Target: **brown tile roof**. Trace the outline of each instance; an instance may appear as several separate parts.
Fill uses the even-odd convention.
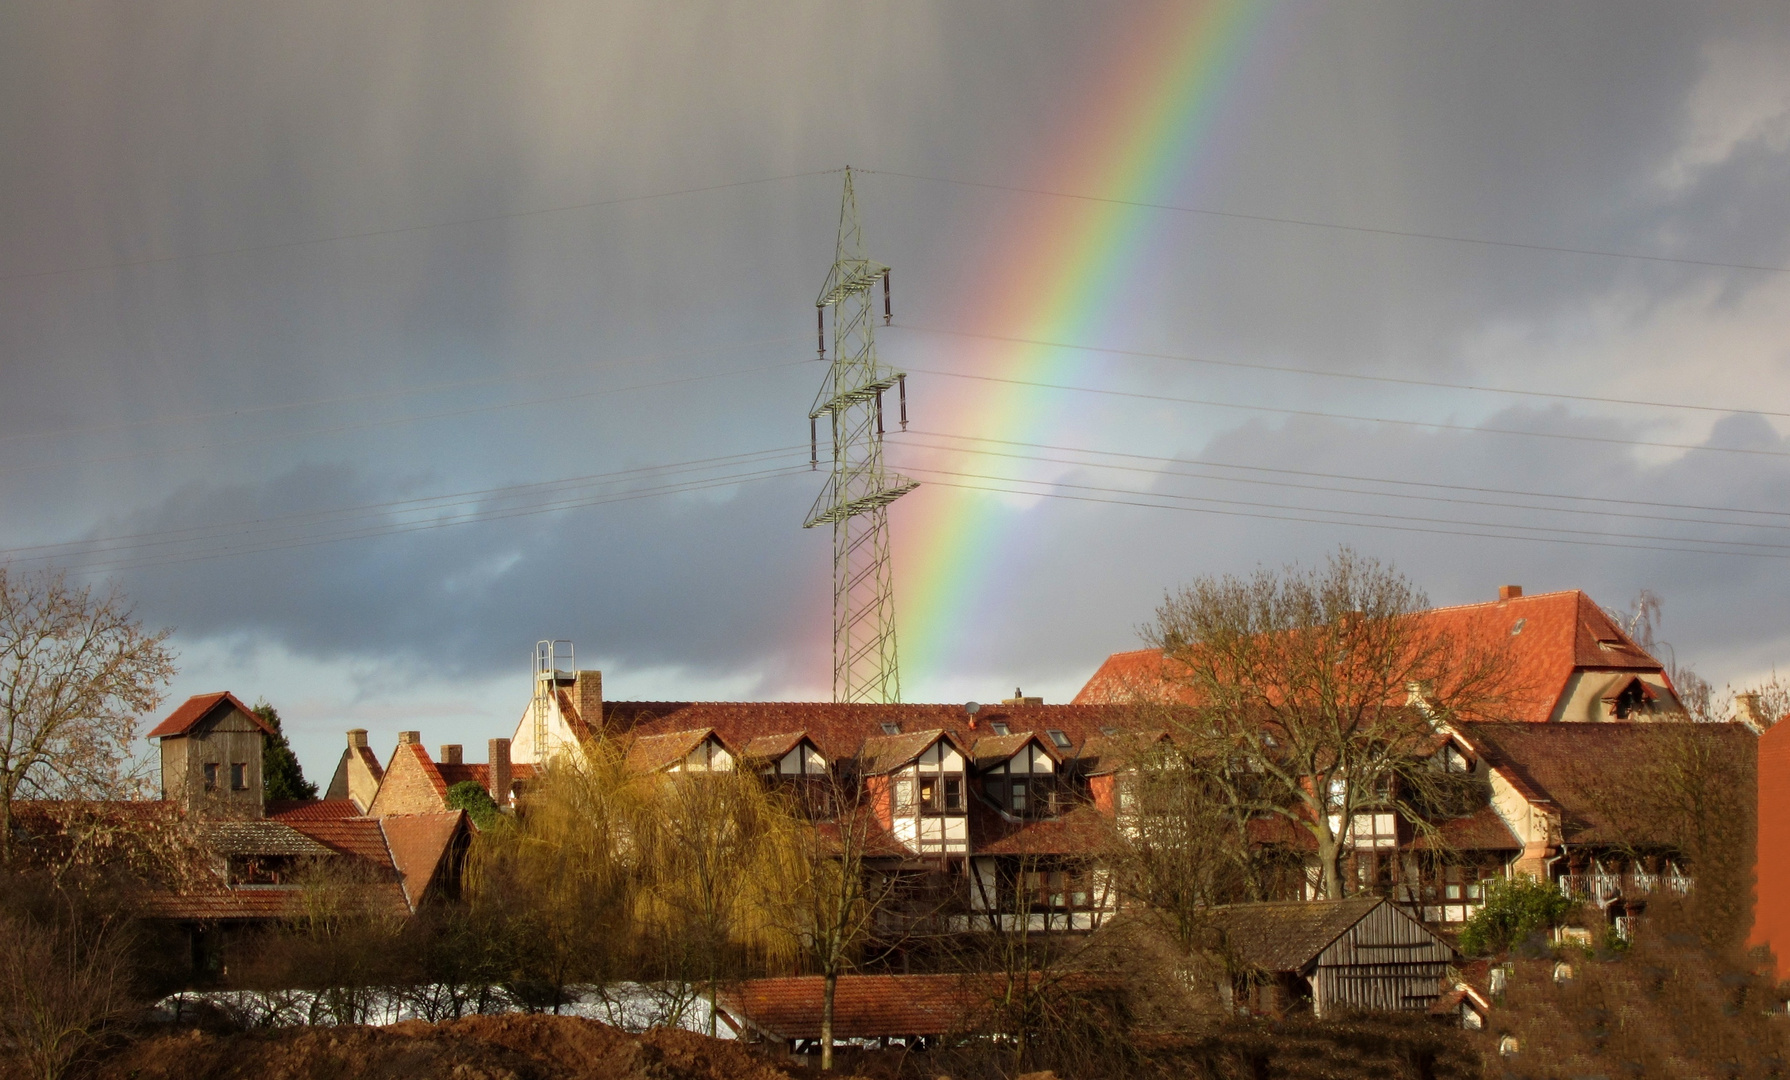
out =
[[[392,862],[400,873],[406,896],[414,910],[423,903],[442,866],[445,857],[456,840],[465,831],[466,819],[463,810],[442,813],[391,815],[381,819]]]
[[[704,742],[713,733],[709,727],[658,734],[640,735],[631,740],[624,761],[628,769],[639,772],[655,772],[679,762]]]
[[[912,762],[922,753],[947,734],[941,729],[933,729],[893,734],[875,734],[864,739],[858,753],[858,767],[862,775],[878,775],[898,769]]]
[[[651,735],[711,728],[729,750],[740,754],[755,738],[802,731],[828,761],[858,757],[868,739],[883,739],[882,723],[897,723],[902,732],[943,732],[961,749],[990,732],[990,722],[1005,721],[1015,731],[1063,730],[1071,741],[1071,753],[1106,726],[1129,727],[1134,710],[1118,705],[986,705],[976,714],[974,727],[961,706],[942,704],[848,704],[817,702],[604,702],[605,725],[612,731]]]
[[[1571,590],[1506,600],[1433,609],[1418,614],[1421,624],[1465,642],[1506,652],[1512,686],[1502,710],[1512,721],[1547,722],[1574,671],[1595,670],[1644,672],[1664,676],[1664,667],[1632,641],[1584,592]],[[1192,704],[1188,689],[1172,680],[1173,663],[1158,650],[1146,649],[1111,654],[1073,699],[1079,704],[1120,703],[1137,700],[1165,700]]]
[[[140,913],[147,918],[184,921],[261,921],[301,917],[305,912],[306,890],[295,887],[253,887],[219,888],[177,894],[165,893],[146,894],[141,900]],[[378,908],[399,916],[410,912],[401,887],[395,882],[367,887],[366,896]]]
[[[291,827],[334,852],[359,858],[387,869],[392,869],[392,860],[378,819],[363,817],[336,819],[315,819],[292,821]]]
[[[332,851],[289,823],[277,821],[276,820],[206,822],[198,827],[199,837],[208,848],[217,854],[315,856],[328,856]]]
[[[268,819],[288,822],[330,820],[360,816],[360,812],[351,799],[269,800],[265,805],[265,814]]]
[[[974,976],[944,975],[841,975],[836,984],[834,1011],[835,1038],[875,1038],[885,1036],[936,1036],[969,1029],[977,1014],[988,1006],[991,988]],[[776,1040],[819,1038],[821,1031],[823,979],[820,975],[749,980],[717,994],[719,1007],[735,1021]]]
[[[1061,754],[1051,741],[1032,731],[1012,732],[1007,735],[984,735],[975,740],[967,756],[976,769],[987,769],[1006,761],[1016,754],[1028,743],[1035,743],[1042,748],[1051,759],[1059,764],[1063,761]]]
[[[267,734],[272,735],[273,730],[251,710],[232,694],[226,691],[192,696],[147,734],[146,738],[156,738],[183,735],[219,707],[226,704],[233,706],[246,715]]]
[[[1076,760],[1079,771],[1086,776],[1109,775],[1124,769],[1141,758],[1146,757],[1169,739],[1167,732],[1152,732],[1122,733],[1111,736],[1100,734],[1092,736],[1085,742]]]
[[[1520,851],[1524,845],[1513,833],[1494,807],[1486,805],[1470,815],[1445,821],[1439,826],[1441,845],[1444,849],[1460,851]],[[1424,850],[1433,846],[1427,837],[1419,834],[1408,847],[1414,850]]]
[[[489,763],[469,763],[451,764],[437,762],[435,767],[444,784],[450,788],[459,782],[472,781],[489,790]],[[513,762],[511,766],[512,781],[533,779],[535,775],[535,766],[531,763]]]
[[[1514,781],[1527,798],[1545,800],[1558,809],[1566,842],[1593,843],[1618,839],[1612,822],[1606,820],[1616,784],[1644,772],[1675,739],[1687,737],[1726,745],[1739,752],[1757,738],[1740,723],[1644,722],[1614,721],[1541,724],[1513,723],[1464,723],[1456,725],[1459,735],[1492,766]],[[1644,838],[1628,837],[1629,842],[1640,842]]]
[[[804,731],[789,732],[763,735],[752,738],[740,751],[740,755],[743,760],[751,762],[767,762],[781,759],[797,747],[806,738]]]
[[[1212,908],[1211,917],[1222,947],[1242,966],[1268,972],[1301,972],[1328,947],[1380,904],[1388,902],[1379,897],[1358,897],[1339,901],[1282,901],[1231,905]]]
[[[1013,821],[987,806],[979,799],[973,799],[969,815],[970,849],[976,855],[1023,855],[1094,854],[1103,849],[1111,837],[1113,821],[1091,806],[1076,806],[1054,818]]]

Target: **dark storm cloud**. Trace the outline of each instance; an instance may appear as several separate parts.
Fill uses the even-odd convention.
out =
[[[829,550],[830,537],[794,529],[814,487],[805,473],[721,492],[629,501],[344,543],[312,545],[124,571],[117,576],[149,621],[170,624],[188,638],[239,637],[280,646],[301,657],[333,661],[370,658],[434,676],[468,679],[512,673],[535,639],[571,637],[586,657],[610,657],[629,668],[687,665],[719,674],[752,673],[768,686],[823,678],[827,606],[824,578],[812,572]],[[299,469],[258,485],[190,488],[161,504],[108,521],[107,536],[159,532],[205,522],[264,521],[310,509],[381,503],[415,490],[344,466]],[[279,531],[237,544],[282,542]]]

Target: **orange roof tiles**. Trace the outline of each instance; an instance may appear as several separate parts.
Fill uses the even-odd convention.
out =
[[[194,726],[212,713],[216,708],[227,703],[246,715],[267,734],[272,735],[273,731],[264,721],[232,694],[226,691],[192,696],[147,734],[146,738],[157,738],[184,735]]]
[[[934,1036],[965,1030],[990,1000],[990,988],[974,976],[942,975],[841,975],[837,979],[834,1008],[834,1038],[872,1038],[886,1036]],[[824,980],[820,975],[749,980],[718,993],[718,1002],[723,1011],[737,1022],[778,1040],[819,1038],[820,1034]]]
[[[400,873],[407,897],[414,909],[422,904],[442,865],[445,857],[457,838],[464,832],[466,820],[464,812],[456,811],[426,814],[392,815],[380,820],[392,862]]]
[[[265,805],[264,813],[268,819],[288,822],[330,820],[361,816],[360,812],[351,799],[269,800]]]
[[[1423,625],[1473,644],[1507,651],[1511,684],[1510,697],[1501,708],[1510,720],[1547,722],[1575,671],[1631,671],[1664,676],[1664,666],[1638,646],[1581,590],[1566,591],[1427,610],[1416,615]],[[1154,648],[1111,654],[1074,698],[1076,704],[1118,703],[1162,698],[1191,704],[1188,690],[1172,681],[1172,661]]]

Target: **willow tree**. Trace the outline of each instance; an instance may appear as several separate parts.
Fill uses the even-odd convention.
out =
[[[1420,618],[1428,598],[1396,570],[1344,547],[1319,568],[1263,569],[1248,577],[1204,577],[1166,596],[1144,636],[1165,653],[1164,677],[1184,709],[1173,711],[1175,743],[1216,790],[1246,815],[1273,817],[1309,834],[1316,847],[1320,888],[1325,897],[1342,898],[1350,827],[1360,813],[1394,809],[1421,829],[1428,829],[1429,809],[1459,801],[1458,779],[1427,765],[1441,722],[1486,718],[1512,690],[1506,654],[1495,645],[1451,634],[1437,620]]]

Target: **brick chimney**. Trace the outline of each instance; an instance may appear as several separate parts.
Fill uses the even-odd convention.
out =
[[[458,744],[443,744],[440,748],[438,763],[458,765],[463,763],[463,746]]]
[[[511,740],[506,738],[490,739],[488,745],[488,772],[489,792],[493,800],[500,807],[509,805],[512,780],[512,772],[510,752]]]
[[[347,744],[350,749],[363,749],[369,746],[367,729],[348,729],[347,734]]]
[[[1503,585],[1499,587],[1498,598],[1500,602],[1522,597],[1523,595],[1523,588],[1519,585]]]
[[[400,731],[398,734],[398,745],[420,745],[421,741],[419,731]]]
[[[592,734],[600,733],[604,727],[603,715],[602,672],[595,670],[577,671],[572,695],[574,706],[580,718]]]

